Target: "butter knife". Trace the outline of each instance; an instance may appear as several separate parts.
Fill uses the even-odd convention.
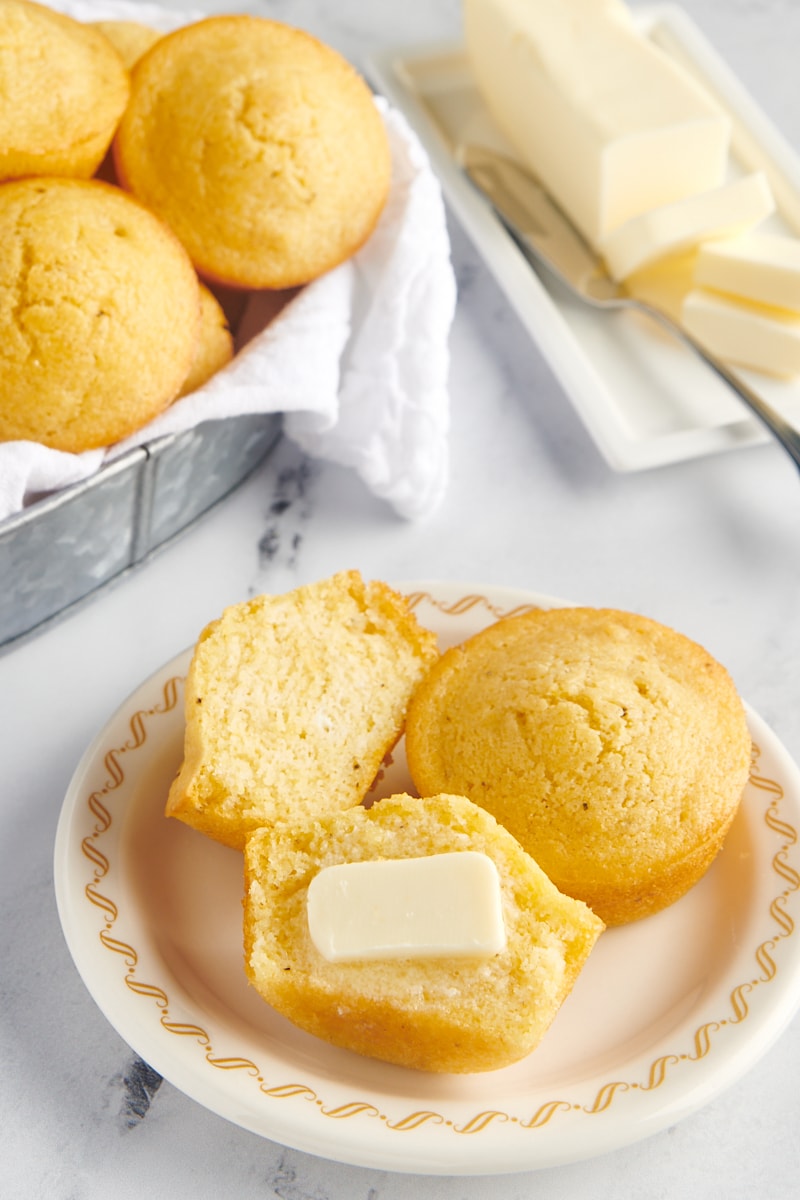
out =
[[[615,281],[609,274],[602,258],[588,243],[534,175],[514,159],[483,145],[467,144],[458,148],[456,158],[467,176],[489,202],[497,216],[524,255],[534,266],[550,272],[578,298],[599,309],[630,308],[649,316],[699,356],[734,392],[772,434],[800,470],[800,433],[735,372],[662,311],[630,294],[622,283]]]

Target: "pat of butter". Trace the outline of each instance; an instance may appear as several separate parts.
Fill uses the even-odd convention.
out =
[[[677,202],[655,208],[632,219],[613,232],[600,246],[610,272],[617,279],[623,279],[668,255],[681,253],[708,239],[728,238],[751,229],[774,211],[775,203],[764,173],[756,172],[733,182]]]
[[[631,275],[626,281],[626,290],[636,298],[650,304],[677,322],[680,322],[682,305],[686,296],[694,287],[694,273],[697,254],[696,249],[682,254],[669,256]]]
[[[744,236],[706,244],[699,248],[694,274],[695,281],[698,285],[715,289],[763,304],[800,311],[800,239],[775,234],[751,233]]]
[[[463,0],[464,28],[468,60],[480,93],[498,129],[595,246],[626,221],[650,209],[719,186],[726,177],[731,122],[701,85],[636,28],[628,8],[617,0]]]
[[[720,359],[777,376],[785,377],[800,374],[800,316],[783,309],[769,308],[737,299],[720,293],[698,288],[689,293],[683,303],[681,321],[685,329]]]
[[[308,928],[313,943],[323,957],[332,962],[406,958],[489,958],[503,949],[506,940],[498,872],[492,859],[480,852],[462,851],[416,858],[351,862],[324,868],[310,882],[307,895]]]

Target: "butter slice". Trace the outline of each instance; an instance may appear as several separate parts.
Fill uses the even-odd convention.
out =
[[[729,238],[751,229],[775,210],[775,202],[765,175],[760,171],[695,196],[655,208],[632,219],[616,230],[602,243],[600,248],[611,274],[617,279],[623,279],[668,255],[680,253],[710,239]]]
[[[693,277],[698,285],[712,288],[762,304],[800,311],[800,239],[775,234],[752,233],[739,237],[709,243],[699,248]]]
[[[353,862],[323,868],[312,880],[307,892],[307,917],[311,941],[327,961],[342,962],[406,958],[489,958],[503,949],[506,940],[498,872],[493,860],[481,852],[462,851],[415,858]]]
[[[717,187],[726,177],[731,122],[701,85],[634,26],[629,9],[618,0],[463,0],[464,32],[470,68],[493,121],[527,167],[537,175],[595,247],[624,222],[650,209]]]
[[[626,288],[630,295],[651,305],[676,321],[680,322],[682,306],[686,296],[694,287],[694,273],[698,251],[694,249],[680,254],[672,255],[651,264],[626,279]]]
[[[784,310],[753,304],[709,290],[697,288],[689,293],[683,303],[681,321],[685,329],[721,360],[785,378],[800,373],[800,316]]]

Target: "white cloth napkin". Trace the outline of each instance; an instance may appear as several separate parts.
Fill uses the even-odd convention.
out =
[[[165,413],[116,446],[74,455],[29,442],[0,443],[0,520],[23,509],[31,500],[85,478],[124,452],[164,434],[182,432],[204,421],[243,414],[281,412],[286,434],[306,452],[355,469],[368,486],[406,519],[422,518],[435,510],[445,491],[448,474],[448,340],[456,293],[443,203],[438,183],[422,146],[401,114],[377,97],[392,148],[393,174],[388,202],[373,236],[351,260],[300,290],[271,322],[238,352],[233,361],[196,392],[175,402]],[[151,5],[112,0],[50,0],[51,6],[83,20],[132,19],[166,31],[202,14],[175,14]],[[256,321],[263,298],[254,293],[246,320]]]

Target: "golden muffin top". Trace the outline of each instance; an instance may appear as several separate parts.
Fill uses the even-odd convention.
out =
[[[628,894],[641,907],[661,907],[697,878],[717,850],[736,810],[749,770],[750,742],[744,710],[729,674],[702,647],[679,633],[642,616],[605,609],[554,608],[500,621],[444,654],[421,685],[410,707],[406,735],[409,768],[420,792],[455,790],[487,808],[516,836],[562,890],[596,904],[603,919],[614,919],[604,903]]]
[[[354,69],[338,53],[301,30],[252,15],[208,18],[161,38],[133,69],[131,98],[114,144],[119,180],[174,228],[201,273],[210,279],[237,286],[283,288],[306,283],[352,254],[372,232],[386,199],[390,178],[390,155],[385,127],[368,88]]]
[[[106,153],[129,96],[129,74],[112,44],[96,29],[27,0],[2,0],[0,7],[0,180],[35,175],[91,176]]]
[[[146,423],[176,397],[195,356],[200,316],[199,282],[187,254],[168,228],[134,199],[111,185],[94,181],[36,178],[0,184],[0,345],[0,440],[32,439],[57,449],[75,452],[114,443]]]

